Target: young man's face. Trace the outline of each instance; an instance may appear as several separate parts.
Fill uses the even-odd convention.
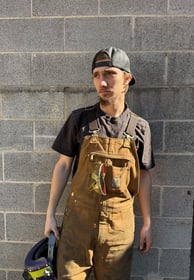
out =
[[[99,97],[101,101],[106,103],[109,104],[113,103],[116,101],[124,102],[125,97],[126,89],[132,77],[130,73],[125,73],[121,70],[117,68],[113,67],[105,66],[101,66],[103,67],[98,67],[94,68],[93,73],[93,82]]]

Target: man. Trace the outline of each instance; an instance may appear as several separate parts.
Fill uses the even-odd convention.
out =
[[[140,252],[148,252],[151,245],[151,212],[150,208],[151,178],[149,171],[154,165],[149,124],[145,120],[131,112],[124,100],[129,86],[135,84],[135,79],[130,69],[130,60],[123,50],[113,47],[99,51],[93,59],[92,68],[93,81],[100,101],[93,106],[76,110],[72,112],[53,144],[53,149],[61,154],[59,159],[54,168],[45,227],[45,236],[49,235],[50,231],[54,232],[59,242],[57,262],[58,280],[65,279],[80,280],[87,279],[92,268],[93,268],[97,280],[128,280],[130,273],[132,250],[134,238],[134,222],[133,205],[134,197],[138,195],[143,218],[143,224],[140,232],[139,247]],[[73,163],[73,174],[71,186],[71,192],[65,210],[62,229],[60,238],[57,228],[55,213],[58,203],[70,175]]]

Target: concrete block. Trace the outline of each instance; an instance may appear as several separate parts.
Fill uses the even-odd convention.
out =
[[[175,152],[184,153],[189,152],[193,153],[194,151],[194,144],[192,140],[194,133],[194,122],[189,121],[187,122],[166,122],[165,125],[165,152]]]
[[[65,50],[78,51],[97,51],[105,47],[113,45],[124,49],[129,51],[131,44],[131,32],[132,28],[131,23],[131,17],[91,17],[89,18],[70,18],[65,20]]]
[[[60,119],[64,117],[64,94],[61,92],[52,93],[46,92],[31,91],[27,92],[27,91],[18,90],[18,92],[12,93],[3,94],[2,101],[2,111],[3,117],[10,118],[21,118],[30,119],[34,118],[39,119]]]
[[[62,121],[58,121],[52,120],[54,121],[41,121],[35,122],[35,150],[43,151],[44,150],[50,151],[53,143],[62,126],[64,122],[64,120]]]
[[[0,207],[0,211],[19,211],[23,212],[28,211],[33,211],[33,184],[11,183],[6,183],[2,182],[1,184],[0,182],[0,192],[1,200]]]
[[[170,154],[172,155],[155,155],[156,163],[156,164],[153,175],[153,183],[159,185],[164,185],[189,186],[193,186],[194,182],[193,170],[194,166],[194,157],[191,155],[185,156],[187,155],[176,155]]]
[[[131,70],[135,76],[136,78],[136,87],[151,87],[165,85],[165,76],[164,78],[165,70],[165,54],[161,53],[153,53],[146,52],[144,53],[134,53],[130,55],[129,55],[131,59]]]
[[[180,249],[164,249],[166,250],[162,250],[161,254],[160,265],[160,272],[161,276],[166,277],[189,277],[190,254],[190,250],[184,249],[186,250]]]
[[[30,69],[31,59],[30,54],[20,53],[22,54],[12,54],[8,53],[10,54],[0,54],[0,85],[2,86],[6,86],[10,85],[13,86],[30,84],[31,76]],[[4,34],[5,36],[5,31]]]
[[[1,6],[0,13],[0,17],[26,17],[31,16],[31,1],[29,0],[14,0],[16,1],[9,0],[3,1],[5,0],[0,0],[0,8]],[[2,277],[1,279],[3,279]]]
[[[177,217],[177,218],[172,217],[174,218],[155,217],[153,214],[152,221],[152,233],[153,237],[152,246],[154,248],[163,248],[174,249],[172,248],[181,249],[190,248],[192,232],[192,218],[181,218]],[[138,247],[139,243],[139,236],[143,221],[141,217],[136,217],[135,243],[135,247]]]
[[[171,249],[175,248],[180,249],[190,248],[192,231],[192,220],[191,218],[185,219],[187,218],[177,218],[177,219],[173,217],[174,218],[153,218],[152,226],[153,232],[153,242],[152,246],[155,247],[166,248]]]
[[[151,133],[152,137],[152,141],[153,151],[155,152],[159,152],[163,151],[163,122],[151,122],[150,125]]]
[[[120,15],[141,14],[166,14],[167,10],[167,2],[164,0],[158,0],[160,1],[155,0],[151,1],[145,0],[136,1],[130,0],[119,0],[121,1],[115,0],[108,1],[104,0],[101,0],[100,5],[100,13],[103,14],[108,15],[106,14],[113,15]]]
[[[47,213],[46,212],[48,205],[50,190],[50,184],[37,184],[35,190],[35,212],[43,213]]]
[[[168,19],[165,17],[137,17],[135,20],[134,41],[134,49],[137,50],[153,50],[164,50],[167,48],[168,44],[168,38],[169,40],[167,29],[168,31]]]
[[[137,17],[135,21],[134,44],[135,50],[167,50],[165,49],[172,50],[186,50],[192,49],[194,42],[193,36],[194,24],[192,18],[186,17]]]
[[[4,179],[3,178],[3,162],[2,155],[0,152],[0,180]]]
[[[71,92],[71,88],[66,92],[65,99],[65,106],[66,116],[70,116],[69,115],[72,111],[73,110],[83,107],[86,107],[94,104],[98,102],[98,97],[96,92],[95,91],[95,90],[92,92],[86,89],[80,90],[80,88],[76,89],[75,90]]]
[[[72,16],[87,15],[91,15],[98,14],[98,1],[94,0],[70,0],[72,1],[66,0],[54,0],[56,1],[50,0],[33,0],[33,4],[32,9],[33,16]]]
[[[160,216],[160,211],[161,203],[160,196],[161,192],[160,187],[156,187],[154,186],[152,187],[151,204],[151,212],[153,217]],[[141,212],[139,204],[137,197],[135,200],[134,207],[135,215],[140,216],[141,216]]]
[[[0,133],[1,137],[0,142],[0,150],[5,150],[9,151],[13,150],[32,150],[33,146],[33,123],[28,121],[1,120],[0,123]]]
[[[160,195],[161,192],[160,187],[157,187],[153,186],[152,188],[151,203],[151,210],[152,216],[156,216],[155,217],[160,215],[161,202]]]
[[[132,265],[132,276],[136,276],[134,275],[141,276],[145,276],[150,273],[157,273],[158,271],[158,262],[159,254],[158,249],[151,249],[148,254],[145,255],[140,253],[137,249],[134,249]]]
[[[3,213],[0,213],[0,225],[1,223],[0,232],[0,240],[1,240],[5,239],[5,235],[4,228],[5,228],[4,221],[4,217]]]
[[[50,192],[50,184],[38,184],[35,189],[35,212],[44,213],[46,212],[48,205],[49,196]],[[59,214],[63,214],[64,212],[65,205],[69,194],[70,192],[70,185],[68,184],[65,189],[58,206],[57,209],[57,213]]]
[[[37,51],[64,51],[64,20],[60,18],[51,18],[49,19],[17,19],[1,20],[0,37],[1,37],[0,46],[0,51],[21,51],[19,52],[26,51],[30,52]]]
[[[46,85],[50,86],[62,85],[65,87],[87,87],[92,85],[91,67],[93,55],[89,54],[67,53],[62,54],[39,54],[33,55],[32,78],[32,83],[38,85]]]
[[[169,0],[169,4],[168,11],[169,14],[178,14],[176,15],[181,14],[181,15],[184,14],[192,14],[194,13],[194,9],[193,0],[183,0],[185,1],[179,0]]]
[[[192,17],[171,17],[169,18],[168,19],[168,39],[169,39],[167,44],[166,47],[167,48],[171,50],[191,50],[193,49],[194,41],[194,21]]]
[[[194,88],[166,88],[162,89],[158,88],[151,88],[143,89],[135,89],[133,97],[133,107],[135,112],[148,120],[175,120],[194,119]]]
[[[168,84],[172,86],[172,85],[181,86],[192,86],[194,83],[193,67],[194,63],[194,53],[188,53],[179,53],[169,54],[168,63]]]
[[[58,156],[56,153],[27,153],[23,152],[25,153],[18,153],[8,154],[10,153],[5,154],[5,180],[9,181],[38,182],[42,181],[46,182],[50,181],[52,173],[53,168]]]
[[[43,237],[45,221],[45,215],[39,214],[20,214],[22,213],[16,214],[12,213],[6,215],[6,229],[7,239],[10,241],[35,241],[39,240]]]
[[[15,280],[15,279],[19,280],[23,280],[24,278],[22,276],[23,271],[8,271],[7,276],[7,280]]]
[[[1,251],[0,258],[0,268],[9,270],[9,269],[13,270],[16,269],[18,270],[19,269],[23,270],[24,266],[24,260],[26,255],[33,245],[33,244],[22,243],[6,242],[0,242],[0,253]]]
[[[185,188],[178,187],[180,188],[174,187],[167,187],[162,189],[162,216],[171,217],[192,217],[193,213],[193,204],[194,192],[194,188],[184,187]]]
[[[0,279],[3,279],[1,280],[6,279],[6,272],[4,271],[0,271]],[[10,278],[10,280],[11,280],[11,279]]]

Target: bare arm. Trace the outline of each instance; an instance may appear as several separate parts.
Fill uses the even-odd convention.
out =
[[[142,213],[143,219],[143,223],[140,234],[139,249],[142,252],[148,252],[151,246],[152,239],[151,224],[151,190],[152,184],[150,172],[147,170],[141,170],[140,173],[140,187],[138,197],[139,202]]]
[[[63,192],[68,180],[70,174],[73,158],[67,156],[61,155],[54,168],[51,184],[50,194],[46,218],[45,229],[44,234],[48,237],[50,232],[53,231],[57,239],[59,239],[59,233],[57,229],[57,226],[55,216],[56,209]]]

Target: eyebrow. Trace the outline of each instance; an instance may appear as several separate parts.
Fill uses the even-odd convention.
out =
[[[116,74],[117,71],[111,67],[112,68],[107,68],[102,70],[102,72],[115,72]],[[99,72],[99,70],[97,69],[95,70],[94,70],[93,74],[94,72],[94,74]]]

